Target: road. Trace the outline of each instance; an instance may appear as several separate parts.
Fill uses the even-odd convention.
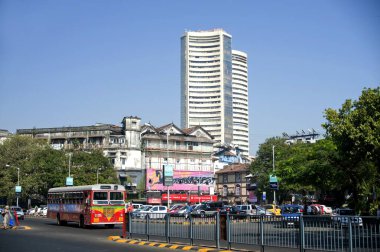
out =
[[[121,226],[117,226],[113,229],[107,229],[103,227],[97,227],[82,229],[73,224],[68,223],[68,226],[57,226],[54,220],[43,218],[25,218],[25,221],[20,221],[20,225],[32,227],[30,230],[21,229],[13,230],[0,230],[0,251],[5,251],[9,252],[16,251],[38,252],[45,251],[59,251],[82,252],[106,251],[121,252],[129,251],[144,252],[159,251],[164,252],[173,250],[169,249],[135,245],[114,242],[108,240],[108,236],[115,235],[121,235],[122,231]]]

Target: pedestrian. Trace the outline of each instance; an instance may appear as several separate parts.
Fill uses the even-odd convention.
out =
[[[133,212],[133,206],[131,202],[129,202],[128,205],[127,209],[127,213]]]
[[[10,216],[9,206],[8,205],[6,206],[5,207],[3,214],[3,227],[4,229],[8,229],[9,228]]]

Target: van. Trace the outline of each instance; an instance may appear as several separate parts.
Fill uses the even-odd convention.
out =
[[[252,215],[256,213],[255,212],[252,206],[253,205],[237,205],[236,207],[241,211],[248,215]]]

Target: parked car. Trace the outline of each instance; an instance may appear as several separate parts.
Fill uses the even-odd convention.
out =
[[[139,216],[140,218],[144,218],[148,215],[150,219],[155,219],[164,218],[168,211],[167,206],[153,206],[147,210],[142,210],[139,212]]]
[[[188,218],[191,213],[193,210],[197,205],[193,205],[189,206],[190,205],[185,205],[176,212],[170,215],[175,216],[176,216]]]
[[[176,204],[174,205],[170,208],[168,212],[172,214],[173,214],[177,213],[180,209],[184,207],[184,205],[182,204]]]
[[[134,211],[141,208],[143,205],[143,204],[132,203],[133,211]]]
[[[145,216],[145,215],[142,217],[142,215],[140,214],[142,211],[146,212],[150,210],[151,207],[152,209],[152,205],[145,205],[141,207],[140,208],[135,210],[132,212],[132,216],[134,216],[138,218],[142,218],[146,217]]]
[[[218,202],[204,202],[201,204],[195,207],[191,213],[191,215],[203,217],[214,214],[224,207],[224,203],[220,201],[216,201]]]
[[[24,220],[24,213],[21,207],[13,206],[11,206],[10,209],[11,211],[16,212],[17,216],[18,219],[20,220]]]
[[[265,209],[265,208],[258,205],[254,205],[255,211],[256,211],[256,215],[271,215],[270,212]]]
[[[333,212],[332,219],[333,226],[338,228],[343,227],[348,227],[350,221],[352,226],[357,226],[362,227],[363,223],[362,218],[356,215],[354,210],[353,209],[345,208],[339,208],[341,209],[337,209]]]
[[[245,210],[241,210],[238,206],[232,206],[226,205],[219,211],[220,215],[226,215],[227,213],[230,214],[230,219],[243,219],[247,217],[246,211]]]
[[[274,215],[279,216],[281,215],[281,209],[278,205],[270,204],[266,204],[268,205],[264,205],[264,208],[268,211]]]
[[[45,207],[41,210],[41,214],[40,215],[44,217],[48,216],[47,215],[47,209],[49,208]]]
[[[256,214],[256,212],[253,206],[251,205],[236,205],[236,209],[237,208],[241,211],[248,215],[252,215]]]
[[[327,205],[321,205],[319,206],[323,209],[323,213],[327,215],[331,215],[332,213],[332,208],[330,207],[325,206]]]
[[[292,204],[281,205],[281,216],[283,216],[283,218],[282,222],[284,227],[294,226],[295,227],[299,226],[299,219],[303,212],[304,208],[302,205]]]

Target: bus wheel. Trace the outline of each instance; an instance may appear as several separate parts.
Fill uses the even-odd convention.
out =
[[[113,224],[106,224],[105,227],[110,229],[114,228],[115,225]]]
[[[85,227],[84,222],[84,218],[82,214],[80,217],[79,223],[79,227],[81,228],[84,228]]]

